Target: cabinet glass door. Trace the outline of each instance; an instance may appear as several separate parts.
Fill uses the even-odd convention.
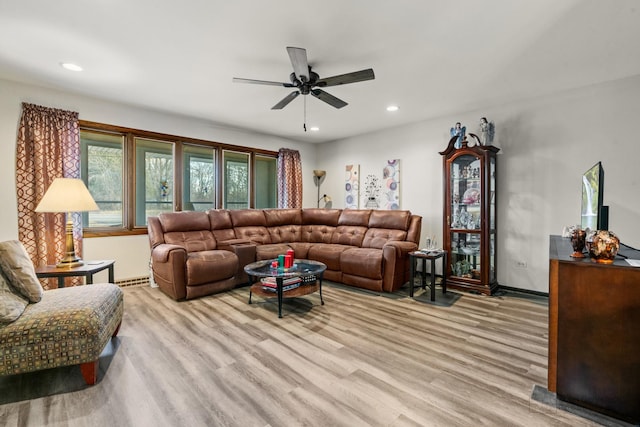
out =
[[[472,279],[480,279],[481,267],[480,259],[481,253],[480,229],[482,224],[481,195],[482,190],[481,183],[481,162],[477,157],[470,155],[462,155],[453,160],[451,164],[450,207],[451,250],[452,274],[455,276]]]
[[[492,282],[496,281],[496,268],[495,261],[496,257],[495,252],[496,228],[496,171],[495,158],[490,158],[489,163],[489,196],[490,198],[488,207],[489,211],[489,238],[490,242],[489,249],[489,265],[490,269],[489,276],[489,280]]]

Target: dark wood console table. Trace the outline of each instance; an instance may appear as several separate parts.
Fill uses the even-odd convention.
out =
[[[640,423],[640,268],[632,267],[623,259],[618,259],[611,265],[596,264],[588,258],[578,259],[570,257],[572,249],[569,239],[551,235],[550,242],[549,288],[549,333],[548,390],[556,393],[558,398],[632,423]]]

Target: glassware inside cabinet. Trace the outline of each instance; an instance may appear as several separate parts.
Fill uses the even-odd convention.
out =
[[[480,257],[480,235],[475,233],[463,232],[451,232],[451,238],[452,246],[451,250],[452,256],[451,264],[452,268],[452,275],[470,279],[480,279],[481,266]]]

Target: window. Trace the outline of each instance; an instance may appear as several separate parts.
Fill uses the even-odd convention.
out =
[[[174,188],[174,175],[173,144],[140,138],[135,138],[135,198],[136,226],[146,226],[148,216],[156,216],[163,212],[173,212]]]
[[[216,178],[215,169],[216,151],[212,148],[189,145],[185,145],[183,149],[184,166],[183,169],[183,189],[182,210],[203,211],[216,207]]]
[[[243,209],[249,207],[249,154],[245,153],[230,152],[225,150],[223,153],[224,177],[224,187],[223,204],[225,209]]]
[[[277,208],[276,169],[277,153],[268,151],[130,129],[90,122],[81,121],[81,175],[101,211],[83,213],[85,237],[106,235],[146,233],[147,218],[165,212],[184,210],[203,211],[214,208],[238,209],[249,208]]]
[[[124,223],[123,195],[124,139],[122,135],[107,134],[94,132],[80,131],[81,149],[81,173],[89,190],[101,211],[83,213],[83,224],[89,228],[122,228]]]
[[[255,175],[254,184],[256,197],[255,200],[255,208],[260,209],[277,207],[277,158],[259,155],[255,155]]]

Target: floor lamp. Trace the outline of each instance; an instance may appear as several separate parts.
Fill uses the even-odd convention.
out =
[[[71,268],[83,265],[82,259],[76,255],[75,250],[73,236],[73,225],[72,212],[80,212],[97,211],[99,209],[84,183],[81,179],[71,178],[56,178],[47,190],[45,194],[36,208],[34,212],[66,213],[65,257],[57,264],[57,268]]]
[[[320,194],[320,187],[321,179],[326,175],[326,171],[322,170],[315,170],[313,171],[314,175],[314,180],[317,187],[317,206],[319,209],[319,204],[321,199]]]

